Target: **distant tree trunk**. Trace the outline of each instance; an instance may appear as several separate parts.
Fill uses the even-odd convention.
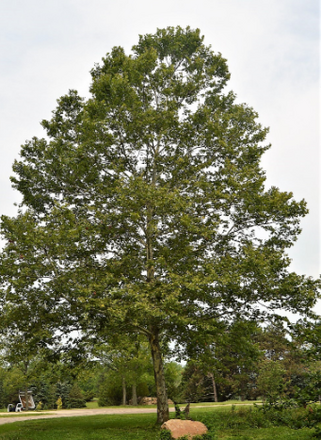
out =
[[[127,401],[126,388],[126,382],[125,377],[122,377],[122,405],[126,405]]]
[[[165,381],[162,356],[159,341],[159,333],[158,329],[153,328],[149,338],[150,347],[153,361],[154,373],[156,387],[157,401],[157,423],[162,424],[169,420],[169,412],[167,394],[166,388]]]
[[[29,406],[28,393],[28,386],[26,386],[25,393],[25,410],[27,411],[29,410]]]
[[[27,360],[24,362],[25,372],[26,381],[25,386],[25,410],[28,411],[29,409],[28,391],[28,374],[29,360]]]
[[[136,383],[133,383],[132,388],[132,405],[137,405],[137,388]]]
[[[214,400],[216,402],[218,402],[218,400],[216,384],[215,380],[214,375],[213,373],[209,373],[209,375],[212,381],[213,390]]]

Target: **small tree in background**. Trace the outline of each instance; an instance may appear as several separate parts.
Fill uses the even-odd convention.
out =
[[[261,364],[259,368],[259,372],[257,380],[257,385],[258,391],[264,400],[268,400],[270,402],[275,402],[285,396],[285,390],[286,386],[285,379],[285,370],[279,361],[264,360]]]
[[[84,398],[84,396],[78,384],[74,383],[71,388],[68,394],[67,403],[67,407],[70,408],[81,408],[86,407],[86,402]]]

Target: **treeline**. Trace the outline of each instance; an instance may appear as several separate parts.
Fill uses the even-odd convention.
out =
[[[317,352],[318,344],[309,342],[318,335],[318,326],[311,330],[303,332],[299,325],[290,334],[280,321],[263,328],[243,324],[233,325],[219,344],[200,341],[191,357],[183,364],[168,360],[165,364],[165,375],[169,399],[180,402],[224,401],[229,399],[252,400],[259,399],[274,401],[285,399],[318,400],[321,393],[321,363]],[[116,345],[97,345],[91,355],[92,359],[72,364],[66,360],[51,361],[47,358],[39,356],[28,360],[27,366],[25,360],[8,362],[3,355],[0,370],[0,406],[5,407],[10,403],[17,404],[19,390],[31,389],[37,409],[72,408],[85,407],[87,402],[97,397],[99,406],[118,405],[138,405],[143,397],[155,397],[156,393],[152,362],[147,343],[143,341],[124,339]],[[175,349],[167,350],[168,359]]]

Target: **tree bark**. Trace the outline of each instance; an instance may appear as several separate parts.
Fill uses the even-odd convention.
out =
[[[126,384],[125,377],[122,377],[122,405],[124,405],[125,406],[127,402],[126,388]]]
[[[28,391],[28,374],[29,360],[25,360],[24,364],[25,370],[25,376],[26,380],[25,387],[25,411],[28,411],[29,409]]]
[[[28,386],[26,386],[25,393],[25,411],[28,411],[29,409],[29,401],[28,396],[29,398],[28,393]]]
[[[218,402],[217,390],[214,375],[213,373],[208,374],[210,375],[212,382],[213,389],[214,399],[215,402]]]
[[[153,362],[155,382],[156,386],[157,402],[157,423],[162,424],[169,420],[169,413],[167,393],[166,389],[164,372],[162,356],[159,341],[159,334],[158,330],[154,328],[149,336],[149,340],[150,346]]]
[[[133,383],[132,388],[132,405],[137,405],[137,390],[136,383]]]

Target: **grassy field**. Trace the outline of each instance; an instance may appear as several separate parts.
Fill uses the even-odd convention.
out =
[[[253,405],[253,401],[228,400],[230,401],[220,402],[216,403],[212,402],[190,403],[192,408],[201,407],[229,406],[234,405]],[[87,402],[87,408],[95,409],[93,408],[99,408],[98,403],[98,399],[94,399],[93,401]],[[137,408],[150,408],[155,407],[156,409],[156,405],[138,405]],[[108,407],[111,408],[130,408],[130,406],[115,406],[113,407]],[[260,401],[255,401],[256,405],[257,404],[263,403]],[[184,408],[186,404],[182,403],[184,404],[180,404],[181,407]],[[170,405],[171,408],[174,408],[174,405]]]
[[[207,407],[207,406],[211,407],[220,406],[243,405],[252,405],[254,401],[243,401],[243,402],[239,400],[230,400],[228,401],[215,403],[213,402],[209,402],[193,403],[192,402],[191,407]],[[88,408],[92,409],[99,408],[98,403],[98,399],[94,399],[91,401],[86,403],[87,407]],[[148,408],[155,407],[156,409],[156,405],[139,405],[136,407],[141,408]],[[115,406],[113,407],[108,407],[111,408],[131,408],[128,406]],[[7,413],[7,409],[3,408],[1,410],[0,408],[0,413]],[[180,406],[184,408],[185,404],[180,404]],[[254,403],[261,403],[261,401],[257,401]],[[174,407],[174,405],[170,405],[170,407]]]
[[[159,429],[155,425],[155,414],[136,414],[134,415],[110,415],[88,416],[56,419],[36,420],[28,420],[0,426],[0,440],[104,440],[159,440]],[[294,430],[285,427],[251,428],[236,426],[227,429],[223,422],[231,412],[231,408],[226,407],[214,408],[210,406],[206,408],[192,408],[190,416],[194,419],[201,419],[215,414],[215,431],[217,440],[313,440],[313,430],[307,429]]]

